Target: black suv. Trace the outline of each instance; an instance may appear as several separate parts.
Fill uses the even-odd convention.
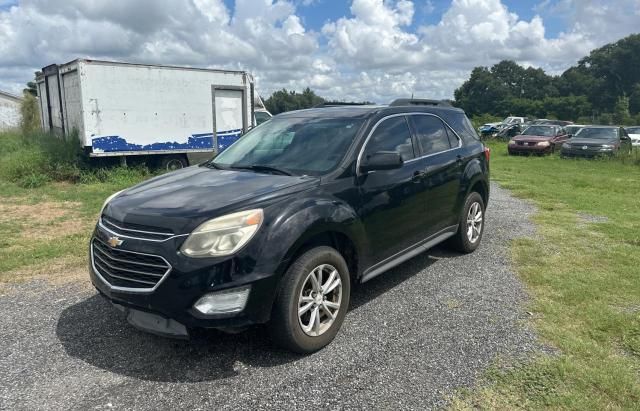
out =
[[[462,252],[473,252],[479,245],[483,232],[484,213],[489,197],[489,151],[481,142],[463,111],[431,100],[401,100],[386,106],[323,107],[281,114],[257,127],[211,161],[151,179],[107,198],[90,243],[90,275],[95,288],[127,314],[129,322],[139,328],[165,336],[186,337],[197,328],[235,329],[268,321],[274,341],[296,352],[314,352],[329,343],[337,334],[348,309],[352,284],[365,282],[445,240]]]

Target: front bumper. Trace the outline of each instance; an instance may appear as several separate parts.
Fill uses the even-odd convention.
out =
[[[553,145],[546,146],[542,146],[532,145],[534,146],[526,145],[514,145],[508,145],[508,154],[548,154],[552,153],[553,149]]]
[[[251,255],[258,255],[257,250],[253,250],[249,247],[243,252],[231,257],[198,259],[186,257],[178,251],[185,237],[177,237],[167,241],[159,242],[128,238],[118,249],[161,256],[171,265],[171,270],[153,290],[143,292],[115,289],[98,273],[93,261],[89,262],[90,277],[93,284],[100,293],[115,305],[123,308],[128,314],[133,311],[148,313],[168,320],[172,320],[189,329],[196,328],[232,328],[267,322],[270,318],[271,308],[277,289],[279,277],[276,272],[277,268],[267,264],[259,265]],[[204,295],[212,292],[226,290],[247,285],[251,288],[245,308],[241,312],[229,314],[204,315],[193,308],[194,303]],[[106,242],[112,234],[97,225],[92,237]],[[137,324],[129,318],[131,322],[139,328],[145,329],[145,320]],[[154,332],[153,328],[146,331]]]
[[[561,150],[561,156],[566,157],[592,158],[603,156],[611,156],[615,154],[615,151],[612,149],[603,150],[599,148],[590,148],[586,149],[578,148],[564,148],[564,146]]]

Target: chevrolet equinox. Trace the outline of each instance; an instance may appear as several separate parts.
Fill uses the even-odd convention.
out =
[[[274,341],[285,348],[302,353],[314,352],[331,342],[341,327],[349,306],[351,285],[368,281],[444,240],[463,254],[473,252],[481,242],[489,193],[489,149],[484,147],[463,111],[438,101],[402,99],[385,106],[333,106],[283,113],[251,130],[229,148],[208,162],[160,176],[108,197],[90,241],[90,278],[97,290],[123,312],[132,326],[161,335],[187,338],[194,329],[205,328],[236,330],[253,324],[266,323]]]

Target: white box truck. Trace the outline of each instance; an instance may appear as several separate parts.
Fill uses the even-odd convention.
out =
[[[255,111],[261,112],[258,117],[269,115],[255,91],[253,78],[248,72],[137,64],[78,59],[65,64],[45,66],[36,79],[41,111],[42,126],[45,131],[64,136],[77,132],[82,145],[91,157],[120,156],[124,159],[128,156],[153,156],[163,168],[174,169],[208,158],[232,144],[245,132],[256,124]]]

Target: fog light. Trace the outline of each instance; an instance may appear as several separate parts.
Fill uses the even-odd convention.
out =
[[[246,286],[228,290],[206,294],[197,301],[193,307],[198,311],[204,314],[224,314],[240,312],[244,309],[250,292],[250,286]]]

